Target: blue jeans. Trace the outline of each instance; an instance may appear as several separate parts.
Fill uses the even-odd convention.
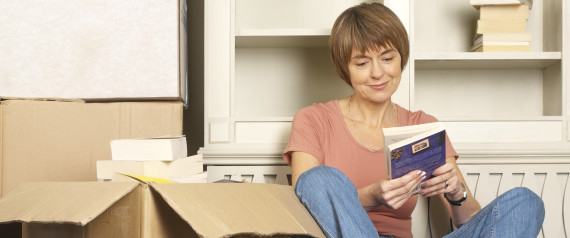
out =
[[[295,191],[300,201],[308,210],[319,225],[327,237],[379,237],[374,225],[359,202],[357,191],[352,182],[339,170],[328,166],[317,166],[301,174],[295,186]],[[447,237],[536,237],[540,231],[544,217],[544,204],[538,196],[526,188],[520,187],[511,190],[498,197],[458,229],[447,235]]]

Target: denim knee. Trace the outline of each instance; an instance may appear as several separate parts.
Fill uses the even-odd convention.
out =
[[[337,169],[332,167],[326,166],[316,166],[306,171],[300,175],[298,179],[295,187],[295,191],[298,196],[305,194],[305,189],[310,189],[310,193],[321,194],[334,194],[337,190],[342,189],[353,188],[355,193],[356,191],[353,184],[344,173]]]
[[[530,212],[535,214],[537,218],[544,218],[545,212],[544,203],[542,199],[535,193],[529,189],[525,187],[518,187],[512,189],[508,192],[511,197],[516,197],[515,201],[519,202],[519,204],[528,208],[527,212]]]
[[[327,237],[378,237],[378,234],[370,218],[360,203],[357,190],[351,180],[343,173],[338,169],[326,166],[317,166],[306,171],[300,175],[295,188],[296,195],[309,212],[317,222]]]
[[[529,189],[524,187],[518,187],[508,191],[504,195],[503,201],[506,201],[503,205],[509,208],[510,212],[514,212],[518,216],[523,216],[527,218],[523,224],[526,224],[525,230],[526,229],[534,233],[538,233],[542,226],[544,220],[545,214],[544,202],[538,195]]]

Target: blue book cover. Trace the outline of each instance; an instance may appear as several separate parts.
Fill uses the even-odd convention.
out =
[[[390,153],[390,165],[391,179],[400,177],[414,170],[418,169],[426,172],[426,177],[430,178],[434,170],[446,163],[446,141],[445,130],[443,129],[435,133],[428,135],[419,139],[416,139],[412,142],[396,148],[391,148]]]

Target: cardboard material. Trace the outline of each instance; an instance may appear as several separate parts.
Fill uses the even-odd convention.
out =
[[[55,182],[51,183],[24,183],[0,200],[0,222],[2,226],[10,223],[23,222],[23,235],[44,233],[42,237],[229,237],[235,235],[245,236],[306,235],[314,237],[325,237],[309,213],[298,200],[290,186],[270,184],[243,184],[239,183],[225,184],[141,184],[134,182]],[[46,236],[46,231],[51,231],[54,236]]]
[[[133,174],[145,176],[158,177],[171,180],[184,178],[204,172],[202,159],[202,155],[200,154],[172,161],[128,161],[106,160],[101,160],[96,162],[97,166],[97,177],[99,181],[107,181],[112,180],[115,173],[120,173]]]
[[[102,0],[97,2],[68,0],[50,1],[19,0],[2,2],[2,17],[0,17],[0,44],[0,74],[2,78],[0,82],[0,98],[79,98],[98,101],[103,100],[141,99],[162,100],[186,100],[187,60],[186,0],[141,1],[137,0]]]
[[[249,234],[261,236],[287,234],[287,235],[304,234],[316,237],[325,237],[312,217],[298,199],[291,186],[270,184],[232,183],[211,183],[209,184],[152,184],[152,186],[162,197],[170,207],[179,214],[181,218],[189,224],[197,234],[206,237],[225,237],[236,234]]]
[[[155,137],[169,135],[182,135],[182,116],[183,108],[181,102],[163,102],[145,103],[141,102],[115,103],[93,103],[7,100],[0,102],[1,141],[0,148],[1,173],[2,195],[13,189],[19,182],[34,181],[96,181],[96,160],[111,160],[110,141],[114,139],[129,138]]]
[[[54,237],[141,237],[142,203],[141,187],[135,182],[109,183],[85,182],[60,182],[56,183],[44,182],[42,183],[24,183],[20,185],[0,200],[0,222],[22,222],[22,231],[23,237],[44,237],[49,238]]]

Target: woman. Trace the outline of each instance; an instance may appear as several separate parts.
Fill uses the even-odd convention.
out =
[[[438,196],[444,201],[454,224],[458,229],[451,233],[449,237],[536,237],[541,228],[544,217],[544,207],[541,199],[525,187],[514,189],[502,195],[482,210],[479,204],[472,195],[456,163],[457,154],[446,137],[446,164],[433,171],[435,176],[427,179],[423,171],[413,171],[406,175],[392,180],[387,179],[384,157],[382,128],[436,122],[435,118],[420,111],[411,112],[392,102],[391,97],[400,83],[401,75],[409,57],[409,44],[406,31],[399,19],[392,11],[378,3],[364,3],[348,9],[339,16],[334,24],[329,43],[331,59],[339,76],[354,89],[354,94],[344,98],[303,108],[295,115],[289,143],[283,156],[292,168],[292,180],[297,195],[328,237],[411,237],[411,214],[415,206],[418,194],[425,197]],[[414,191],[421,182],[421,190]]]

